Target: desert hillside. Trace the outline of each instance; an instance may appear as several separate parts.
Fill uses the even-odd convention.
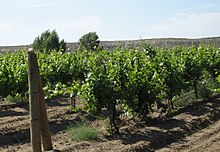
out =
[[[179,38],[165,38],[149,39],[129,40],[111,41],[101,41],[100,44],[104,48],[109,50],[114,49],[114,48],[119,46],[122,47],[128,47],[132,46],[137,47],[141,45],[141,43],[146,42],[154,46],[161,47],[167,47],[171,48],[175,46],[189,46],[193,44],[195,45],[204,44],[211,45],[215,47],[220,47],[220,37],[210,37],[206,38],[195,39]],[[31,47],[31,43],[30,45],[11,46],[0,46],[0,52],[4,52],[6,50],[15,51],[18,49],[25,49]],[[68,42],[67,45],[71,50],[73,50],[77,48],[77,42]]]

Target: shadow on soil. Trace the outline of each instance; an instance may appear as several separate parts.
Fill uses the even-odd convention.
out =
[[[0,132],[0,147],[6,147],[6,148],[11,145],[20,144],[30,143],[30,131],[29,127],[28,129],[19,130],[19,127],[18,130],[9,131],[8,133],[2,132]],[[27,104],[19,104],[15,106],[14,104],[10,105],[7,105],[7,109],[2,111],[0,111],[0,117],[12,116],[26,116],[30,113],[28,112],[29,108],[29,105]],[[60,131],[67,129],[68,125],[74,121],[74,119],[66,120],[65,121],[65,118],[60,121],[52,121],[49,123],[51,132],[53,134],[55,134]],[[51,107],[56,106],[65,106],[69,104],[66,102],[60,102],[60,100],[54,100],[56,101],[51,101],[47,102],[47,105]],[[15,110],[12,109],[16,107],[17,107],[25,109],[25,111],[23,112],[19,112]],[[76,119],[80,119],[78,118],[76,117]]]
[[[148,148],[154,150],[162,148],[174,142],[178,141],[182,139],[186,136],[190,135],[197,131],[206,127],[212,123],[210,122],[216,121],[220,119],[220,114],[219,110],[220,106],[220,100],[213,99],[209,102],[203,101],[187,106],[184,108],[179,110],[176,114],[185,113],[189,115],[196,116],[201,116],[208,113],[213,113],[209,115],[203,120],[199,119],[199,118],[190,122],[186,122],[183,120],[179,120],[174,117],[167,120],[152,120],[151,126],[149,123],[137,122],[133,123],[132,127],[128,127],[123,130],[122,131],[121,135],[117,136],[117,139],[121,140],[123,144],[127,145],[130,144],[134,144],[140,141],[146,141],[149,143]],[[6,147],[10,145],[19,144],[30,143],[30,137],[29,128],[24,130],[15,131],[12,133],[5,134],[0,132],[0,147]],[[76,116],[68,114],[64,114],[67,116],[59,120],[55,119],[50,122],[50,129],[52,134],[55,134],[62,130],[66,130],[69,124],[77,121],[81,121],[80,114]],[[50,106],[60,106],[59,103],[53,102],[55,103],[46,103]],[[5,113],[1,114],[3,112],[0,112],[0,116],[5,116],[10,114]],[[10,113],[13,115],[24,115],[21,113]],[[109,140],[115,140],[114,139]]]
[[[23,129],[25,130],[20,130],[12,133],[6,134],[2,134],[1,132],[0,137],[0,147],[6,147],[10,145],[18,144],[22,144],[30,142],[30,133],[29,129]]]
[[[70,104],[69,102],[68,104],[68,99],[62,98],[56,98],[52,99],[48,100],[50,101],[46,101],[46,105],[49,107],[58,106],[62,106],[60,107],[65,106],[69,106]]]
[[[27,129],[22,130],[11,132],[13,133],[9,133],[3,134],[5,133],[0,133],[0,147],[6,147],[10,145],[21,144],[29,143],[30,141],[30,132],[29,128]],[[55,134],[59,132],[59,131],[66,130],[69,124],[74,123],[72,122],[78,121],[77,118],[76,119],[68,120],[64,120],[66,119],[59,121],[53,121],[49,123],[50,127],[51,134]]]
[[[219,112],[220,104],[220,100],[214,99],[213,99],[208,102],[207,101],[203,101],[187,106],[176,113],[175,115],[177,115],[181,113],[185,113],[192,116],[196,116],[198,117],[210,113],[207,117],[206,119],[200,119],[200,118],[193,120],[190,122],[185,122],[184,120],[180,120],[173,118],[168,118],[170,119],[164,121],[162,120],[155,120],[150,126],[146,123],[142,123],[137,126],[132,127],[134,128],[124,130],[122,134],[118,137],[122,142],[124,144],[134,144],[140,141],[145,141],[149,142],[148,148],[155,150],[160,149],[174,142],[182,140],[183,138],[192,134],[199,130],[209,126],[212,122],[219,120],[220,120],[220,110]],[[136,125],[138,124],[137,122]]]
[[[28,115],[28,112],[19,112],[12,110],[8,110],[10,111],[1,111],[0,113],[0,117],[14,116],[23,116]]]

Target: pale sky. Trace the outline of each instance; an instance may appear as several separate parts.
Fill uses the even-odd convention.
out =
[[[77,42],[81,36],[89,32],[96,32],[99,36],[100,40],[126,40],[152,38],[165,38],[169,37],[180,38],[198,38],[205,37],[220,36],[220,0],[0,0],[0,46],[7,45],[22,45],[31,44],[38,35],[47,30],[51,30],[55,29],[61,38],[68,42]]]

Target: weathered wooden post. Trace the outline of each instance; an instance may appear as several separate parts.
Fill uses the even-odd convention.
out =
[[[33,50],[34,49],[29,49],[28,52],[28,63],[29,75],[28,79],[29,83],[29,99],[30,117],[30,130],[31,140],[32,152],[41,152],[41,146],[40,129],[40,115],[39,111],[40,107],[39,102],[39,87],[38,76],[39,70],[36,64],[36,55]]]
[[[48,120],[47,115],[45,103],[43,88],[41,79],[40,74],[40,72],[38,76],[39,84],[38,82],[39,92],[39,96],[40,112],[40,116],[41,132],[42,142],[44,151],[52,150],[53,149],[52,144],[51,137],[50,133]]]
[[[29,49],[28,53],[29,71],[29,89],[30,93],[29,96],[30,104],[31,124],[31,137],[32,151],[35,152],[40,152],[41,150],[41,140],[42,138],[42,142],[44,151],[53,150],[52,145],[50,132],[45,103],[44,97],[43,88],[42,84],[36,55],[33,50],[34,49]]]

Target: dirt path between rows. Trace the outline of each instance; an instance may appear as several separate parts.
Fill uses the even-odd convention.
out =
[[[168,147],[163,148],[157,151],[158,152],[175,152],[179,151],[186,152],[219,152],[220,150],[220,121],[217,121],[217,122],[204,129],[201,130],[195,133],[190,136],[188,136],[180,141],[178,142],[173,143]]]
[[[120,128],[121,135],[113,137],[107,137],[102,134],[100,134],[97,140],[79,142],[71,140],[68,135],[67,130],[68,125],[90,115],[82,112],[71,114],[67,112],[69,105],[67,100],[56,99],[47,103],[47,107],[48,115],[52,137],[53,147],[58,151],[68,151],[91,152],[115,151],[122,152],[140,151],[147,152],[145,151],[172,152],[176,151],[205,152],[214,152],[220,151],[220,99],[214,99],[207,102],[203,101],[188,106],[182,109],[174,116],[166,120],[155,119],[147,123],[138,121],[129,121],[125,126]],[[5,107],[0,104],[0,152],[19,152],[30,151],[29,117],[28,106],[23,104],[19,106]],[[87,119],[93,123],[98,123],[102,120]]]

